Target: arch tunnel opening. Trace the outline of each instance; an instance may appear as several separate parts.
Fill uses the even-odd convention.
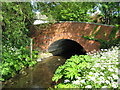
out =
[[[82,46],[78,43],[75,41],[68,39],[62,39],[58,40],[52,43],[48,48],[48,52],[52,53],[54,57],[55,56],[61,56],[67,59],[74,55],[85,55],[86,53],[86,52]]]

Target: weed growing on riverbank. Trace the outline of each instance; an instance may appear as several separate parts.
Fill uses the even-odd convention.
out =
[[[82,55],[76,56],[78,55],[73,56],[69,59],[67,59],[64,65],[60,66],[59,67],[56,71],[52,80],[56,82],[60,79],[63,81],[54,87],[57,88],[118,88],[118,84],[119,80],[118,79],[120,75],[118,73],[118,68],[120,65],[118,59],[119,58],[118,56],[120,49],[118,46],[116,46],[109,49],[101,49],[101,51],[93,54],[88,53],[90,54],[86,55]]]

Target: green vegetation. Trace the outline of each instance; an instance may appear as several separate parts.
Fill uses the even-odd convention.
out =
[[[2,76],[0,79],[2,81],[4,81],[16,75],[21,70],[24,68],[30,67],[35,65],[36,63],[37,51],[33,51],[33,58],[31,61],[29,48],[25,48],[30,46],[30,42],[29,31],[29,27],[33,22],[33,14],[31,4],[28,2],[14,2],[10,3],[6,2],[2,2],[2,13],[1,10],[2,16],[0,16],[0,20],[2,21],[2,30],[3,28],[2,37],[2,61],[0,65],[0,69],[1,69],[0,73]],[[91,87],[95,88],[108,87],[118,87],[116,83],[118,77],[115,75],[117,74],[118,62],[117,56],[118,52],[118,48],[114,48],[111,50],[99,52],[101,53],[94,55],[84,55],[78,56],[76,55],[67,60],[65,64],[57,69],[53,78],[53,81],[57,81],[62,78],[62,82],[56,86],[54,87],[59,88],[87,88]],[[102,16],[101,23],[104,24],[113,24],[113,25],[119,24],[119,11],[118,6],[119,8],[119,3],[111,2],[102,3],[86,2],[51,2],[38,2],[39,7],[36,9],[40,9],[42,14],[44,14],[48,16],[50,21],[51,20],[55,19],[57,21],[70,21],[89,22],[93,22],[90,18],[90,14],[89,16],[88,12],[95,12],[96,10],[95,8],[99,7],[101,11],[100,15],[97,16]],[[108,48],[110,47],[117,42],[119,42],[119,39],[113,40],[112,39],[113,37],[114,38],[119,26],[120,25],[117,25],[116,29],[112,31],[109,38],[112,40],[105,42],[107,41],[101,40],[96,40],[101,42],[102,48]],[[87,38],[95,41],[94,36],[90,37],[84,36]],[[109,65],[109,64],[104,65],[104,63],[108,63],[109,60],[109,63],[114,63],[113,65]],[[95,76],[93,79],[93,75]]]
[[[114,40],[112,39],[116,38],[116,33],[119,32],[120,26],[120,25],[117,25],[116,23],[115,28],[113,28],[109,36],[109,39]]]
[[[32,9],[30,3],[26,2],[22,3],[23,2],[16,2],[12,3],[4,2],[2,4],[2,17],[3,15],[2,22],[2,30],[3,28],[2,37],[2,61],[0,65],[0,73],[2,76],[1,78],[0,76],[0,80],[4,81],[16,75],[21,70],[24,68],[30,67],[37,63],[36,62],[35,58],[37,57],[37,51],[33,51],[33,58],[31,61],[30,55],[30,51],[29,47],[30,43],[30,37],[28,37],[29,33],[29,28],[28,28],[33,22],[33,16]]]
[[[94,40],[100,43],[101,44],[99,48],[102,49],[107,49],[113,47],[111,46],[116,46],[116,44],[119,44],[120,40],[119,38],[116,38],[112,40],[110,39],[109,41],[101,39],[95,39],[94,36],[84,36],[82,37],[88,40]]]
[[[31,60],[30,55],[30,50],[23,47],[22,47],[19,49],[18,49],[14,47],[14,48],[7,46],[3,46],[2,53],[3,51],[2,56],[2,63],[0,63],[1,75],[2,73],[2,78],[0,78],[0,80],[1,80],[3,81],[8,79],[16,75],[16,73],[17,73],[21,70],[25,68],[30,67],[37,63],[36,60],[38,51],[37,53],[37,51],[33,51],[33,58],[35,59]]]
[[[103,3],[98,3],[97,6],[99,7],[100,11],[101,11],[100,16],[102,16],[102,23],[105,24],[115,25],[116,24],[120,24],[119,22],[120,16],[119,18],[120,14],[120,7],[119,9],[120,3],[118,2],[101,2]]]
[[[28,26],[32,24],[33,22],[33,16],[32,9],[30,5],[30,3],[19,3],[21,2],[9,3],[6,2],[2,3],[2,11],[3,21],[2,25],[3,23],[2,28],[3,30],[2,35],[3,33],[2,37],[3,47],[6,43],[7,46],[11,46],[19,48],[22,46],[24,46],[29,45],[29,41],[30,41],[28,37],[29,33],[29,31]]]
[[[120,25],[115,25],[115,26],[110,33],[109,37],[108,35],[109,40],[103,40],[102,38],[100,39],[95,38],[95,35],[96,37],[99,33],[101,29],[101,28],[95,33],[94,33],[97,28],[97,25],[95,28],[92,33],[93,34],[89,36],[85,36],[83,35],[82,37],[88,40],[94,40],[100,42],[101,46],[100,45],[100,49],[107,49],[112,47],[110,46],[114,46],[118,44],[119,44],[120,40],[118,36],[118,38],[116,38],[116,35],[119,31],[119,27]],[[107,32],[104,32],[103,36],[104,38]]]
[[[56,70],[55,75],[53,78],[53,81],[57,81],[62,77],[68,79],[73,80],[77,77],[83,76],[83,73],[80,72],[85,72],[86,70],[90,71],[89,70],[93,64],[92,62],[94,62],[90,59],[92,59],[92,57],[87,55],[79,55],[81,56],[74,55],[76,56],[72,56],[69,60],[68,58],[67,60],[63,66],[61,66]],[[80,69],[81,67],[81,71]]]
[[[40,2],[38,4],[39,8],[41,11],[41,13],[47,15],[49,17],[53,18],[57,21],[76,21],[85,22],[89,22],[91,21],[88,13],[86,13],[94,8],[92,7],[96,4],[95,3],[87,2],[89,3],[83,2],[55,2],[47,3],[49,2],[44,3]]]
[[[71,21],[88,22],[93,22],[97,20],[99,17],[100,22],[98,22],[96,23],[107,24],[112,25],[119,24],[120,15],[120,11],[119,6],[120,6],[119,2],[101,2],[103,3],[97,2],[39,2],[37,3],[38,7],[35,9],[40,10],[41,13],[47,15],[48,17],[57,21]],[[97,15],[93,17],[93,21],[90,16],[92,12],[93,13],[97,11],[98,8],[100,11],[100,13],[96,14]],[[96,17],[98,18],[95,18]]]
[[[113,38],[109,40],[98,39],[94,38],[95,36],[96,35],[92,35],[90,36],[81,36],[84,38],[88,40],[93,40],[98,41],[101,45],[100,44],[100,49],[105,49],[112,48],[110,47],[117,45],[115,44],[119,44],[120,40],[119,38]],[[114,36],[116,35],[112,35],[110,36]],[[113,34],[114,34],[114,33],[113,32]],[[116,34],[116,33],[115,32],[115,34]],[[104,34],[103,33],[103,35],[104,35]]]
[[[89,53],[86,55],[82,55],[76,56],[78,55],[73,56],[69,59],[67,59],[64,65],[58,67],[58,68],[55,73],[53,78],[51,79],[56,82],[60,79],[61,79],[61,81],[57,86],[56,84],[55,88],[118,88],[118,79],[120,76],[119,74],[118,76],[118,69],[120,66],[118,59],[118,53],[120,49],[120,48],[116,47],[112,47],[111,49],[101,49],[101,51],[93,54]]]

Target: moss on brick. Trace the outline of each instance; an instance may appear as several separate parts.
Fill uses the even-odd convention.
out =
[[[95,36],[97,36],[100,32],[102,30],[101,27],[100,28],[94,35]]]
[[[96,30],[98,27],[98,26],[97,24],[92,32],[92,36]]]

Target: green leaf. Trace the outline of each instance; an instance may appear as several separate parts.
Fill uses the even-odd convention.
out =
[[[0,81],[5,81],[5,79],[0,77]]]
[[[52,78],[52,81],[58,82],[57,81],[62,78],[63,75],[59,74],[54,74],[56,75]]]

